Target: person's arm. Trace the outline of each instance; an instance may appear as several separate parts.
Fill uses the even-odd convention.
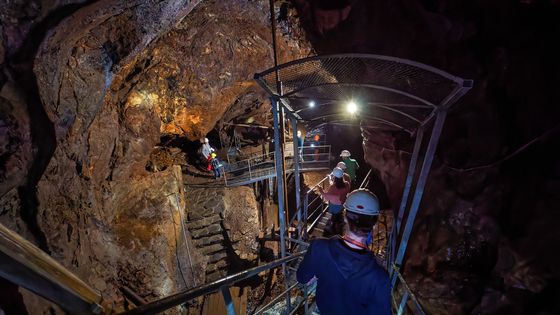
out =
[[[315,275],[314,268],[315,264],[313,260],[313,251],[312,251],[314,243],[312,241],[305,255],[303,260],[300,264],[296,274],[297,280],[300,283],[305,284],[309,282]]]
[[[350,175],[349,175],[346,173],[344,173],[343,177],[344,181],[348,184],[348,187],[350,187],[349,182],[350,184],[351,180]]]

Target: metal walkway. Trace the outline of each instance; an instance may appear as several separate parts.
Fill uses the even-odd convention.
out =
[[[221,186],[232,187],[246,185],[267,179],[271,179],[276,177],[276,155],[274,151],[270,153],[256,156],[229,164],[223,161],[222,170],[222,176],[220,180],[213,180],[195,184],[198,186]],[[329,170],[331,163],[331,145],[321,145],[319,146],[306,146],[302,147],[299,156],[299,172],[307,172]],[[286,173],[293,173],[295,169],[293,154],[285,155]]]

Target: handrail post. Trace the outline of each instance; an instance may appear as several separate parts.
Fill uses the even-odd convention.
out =
[[[309,199],[309,195],[308,191],[305,195],[304,201],[304,205],[303,210],[304,211],[303,215],[304,221],[303,225],[304,237],[306,239],[308,239],[308,235],[307,231],[308,225],[308,215]]]
[[[235,315],[235,309],[234,305],[229,288],[224,286],[220,290],[223,296],[226,307],[227,314],[230,315]]]
[[[328,145],[328,164],[327,164],[330,169],[331,163],[330,165],[331,150],[331,145]]]
[[[407,178],[406,179],[400,206],[397,215],[397,217],[393,225],[391,239],[389,244],[390,248],[390,255],[388,255],[388,262],[389,270],[391,270],[391,265],[394,258],[396,248],[396,243],[401,227],[402,220],[404,216],[405,208],[407,204],[412,183],[416,169],[416,167],[420,150],[423,139],[424,131],[424,127],[422,126],[417,130],[415,142],[408,170]]]
[[[397,315],[402,315],[407,301],[408,301],[409,293],[407,290],[403,295],[401,299],[401,302],[399,303],[399,307],[397,311]]]
[[[249,158],[248,161],[249,179],[252,179],[251,166],[251,158]]]
[[[227,174],[224,167],[222,165],[223,176],[224,180],[224,184],[227,188],[228,183],[227,185],[227,177],[226,173]]]
[[[305,283],[304,286],[304,314],[307,314],[308,312],[309,307],[308,300],[308,287]]]
[[[274,130],[275,152],[275,163],[278,194],[277,192],[278,200],[278,210],[280,234],[280,244],[281,256],[283,259],[286,255],[286,249],[285,236],[286,232],[285,211],[285,189],[284,185],[285,181],[285,166],[283,156],[283,146],[281,143],[281,137],[279,125],[279,110],[280,105],[277,98],[271,97]],[[288,287],[288,271],[285,263],[281,265],[285,280],[286,287]],[[286,294],[286,304],[289,311],[290,308],[290,295],[288,291]]]
[[[293,148],[294,154],[293,159],[295,182],[295,187],[296,209],[298,223],[297,226],[298,240],[301,240],[302,236],[302,220],[301,197],[300,181],[299,158],[299,139],[297,135],[297,120],[294,118],[291,119],[292,124],[293,138]]]
[[[411,234],[414,223],[422,198],[424,190],[431,167],[433,159],[445,120],[447,112],[445,110],[438,112],[432,131],[430,139],[427,147],[422,166],[415,189],[409,212],[396,255],[394,262],[395,266],[401,266]],[[391,284],[394,285],[396,278],[396,274],[392,271],[392,277]]]

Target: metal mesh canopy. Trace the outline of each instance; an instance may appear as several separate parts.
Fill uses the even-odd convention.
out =
[[[370,127],[386,129],[399,129],[413,133],[419,126],[428,123],[438,109],[446,109],[459,99],[472,85],[472,81],[457,77],[427,65],[412,61],[393,57],[364,54],[342,54],[310,57],[289,62],[256,74],[255,79],[270,95],[278,97],[287,110],[310,127],[327,122],[336,122],[356,120],[365,120]],[[345,110],[345,103],[351,100],[358,104],[358,113],[351,115]],[[311,100],[316,104],[313,108],[308,105]],[[278,85],[276,79],[276,72],[278,72]]]

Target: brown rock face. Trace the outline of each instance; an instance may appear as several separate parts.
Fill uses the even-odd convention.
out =
[[[247,109],[256,98],[243,96],[255,94],[260,103],[267,98],[253,80],[254,73],[270,67],[272,63],[271,34],[269,23],[268,6],[266,1],[205,1],[192,11],[191,15],[158,41],[147,55],[149,64],[144,70],[140,79],[128,96],[125,106],[143,106],[153,108],[161,120],[160,130],[162,134],[186,136],[192,140],[202,138],[211,130],[226,111],[235,104],[236,108]],[[306,43],[278,32],[278,51],[280,60],[286,61],[300,58],[309,54],[310,48]]]
[[[43,39],[40,30],[30,32],[16,23],[10,27],[20,26],[16,33],[3,29],[3,47],[14,49],[6,52],[7,62],[12,64],[14,84],[2,81],[1,118],[7,133],[2,132],[2,171],[1,175],[2,221],[25,235],[26,227],[19,219],[20,215],[30,228],[39,245],[92,286],[100,291],[109,303],[117,301],[118,286],[126,285],[146,296],[162,296],[194,284],[191,278],[181,276],[179,270],[184,269],[183,274],[189,275],[190,267],[185,264],[178,266],[176,258],[182,235],[179,214],[184,208],[181,173],[177,168],[151,175],[145,171],[146,162],[153,147],[159,140],[159,118],[152,110],[136,106],[122,106],[119,90],[128,86],[127,79],[142,52],[156,39],[190,11],[195,3],[187,1],[99,1],[90,5],[73,7],[70,11],[60,7],[44,20],[63,20]],[[26,96],[18,98],[17,85],[27,82],[34,76],[37,80],[37,91],[32,83],[26,87],[30,90]],[[47,130],[38,130],[40,126],[54,127],[55,143]],[[32,162],[30,137],[37,150],[37,159]],[[40,306],[28,298],[28,309],[39,311]],[[44,17],[35,11],[29,11],[38,22]],[[43,41],[34,58],[33,45],[38,46],[37,41]],[[17,194],[13,188],[19,185],[28,186]],[[45,139],[53,142],[54,148],[43,145]],[[19,48],[23,51],[16,56],[14,50]],[[45,6],[46,14],[53,7]],[[28,64],[34,64],[33,74]],[[44,118],[37,114],[44,110]]]

